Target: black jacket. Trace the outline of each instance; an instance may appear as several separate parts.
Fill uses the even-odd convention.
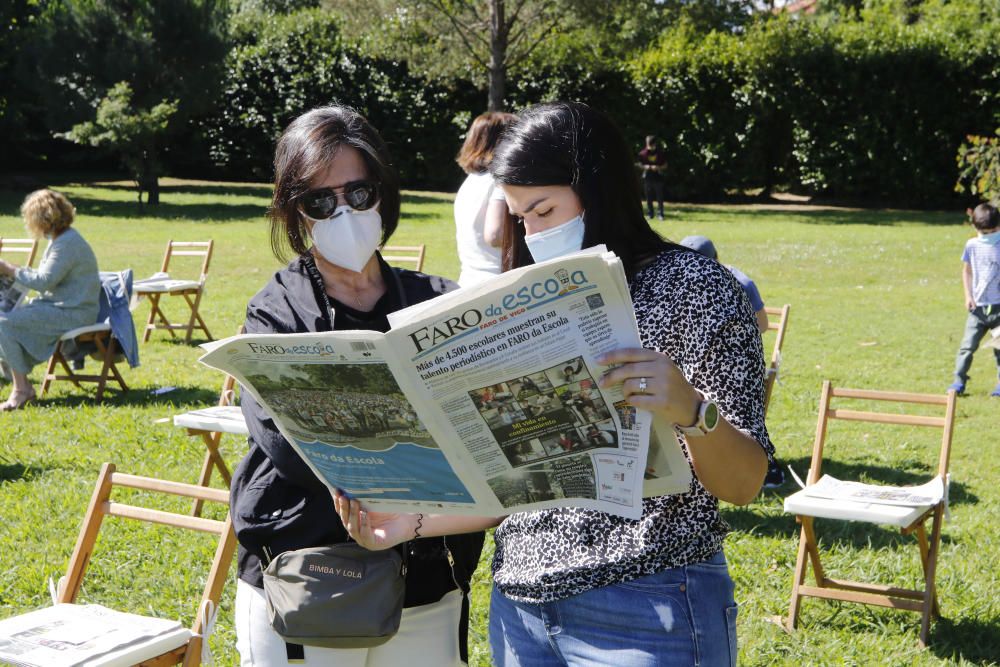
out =
[[[262,585],[260,563],[265,547],[273,553],[347,541],[347,535],[337,515],[329,491],[294,450],[248,391],[241,393],[241,405],[249,431],[249,451],[234,472],[231,488],[231,514],[239,543],[238,570],[241,579],[261,589]],[[332,330],[333,314],[324,312],[323,286],[310,278],[307,262],[313,262],[310,256],[295,259],[250,300],[247,308],[246,333],[296,333]],[[476,567],[484,541],[484,532],[423,539],[409,542],[410,553],[405,603],[408,607],[434,602],[456,587],[447,558],[445,543],[455,558],[455,574],[465,589]],[[441,278],[389,266],[378,257],[387,288],[386,313],[435,297],[455,287],[454,283]]]

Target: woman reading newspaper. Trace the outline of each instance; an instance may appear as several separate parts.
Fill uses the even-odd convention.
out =
[[[0,411],[20,410],[37,397],[28,375],[34,366],[51,356],[60,336],[76,328],[94,324],[98,315],[101,286],[95,254],[83,236],[73,227],[76,209],[63,194],[47,189],[31,192],[25,199],[21,208],[26,230],[34,238],[46,237],[50,241],[38,269],[19,267],[0,258],[0,276],[9,276],[20,286],[38,291],[38,296],[26,304],[0,314],[0,363],[12,381],[12,390],[7,400],[0,404]]]
[[[686,493],[644,499],[641,520],[631,520],[596,511],[572,508],[519,513],[506,517],[496,530],[489,635],[494,662],[501,666],[555,664],[734,665],[736,661],[736,605],[722,545],[727,528],[718,511],[718,499],[744,505],[758,493],[773,449],[764,424],[762,347],[750,304],[731,274],[716,262],[661,239],[643,218],[638,184],[624,139],[609,119],[583,104],[561,103],[530,108],[504,137],[490,168],[517,222],[505,230],[504,268],[519,267],[603,243],[623,259],[644,349],[620,349],[595,361],[610,368],[599,381],[606,387],[620,382],[631,405],[652,411],[658,419],[674,424],[695,477]],[[367,512],[345,495],[335,498],[341,518],[353,536],[371,549],[386,548],[415,536],[459,532],[491,523],[488,519]]]
[[[275,188],[270,212],[272,247],[279,259],[289,247],[295,257],[248,302],[246,333],[292,333],[362,329],[388,331],[387,314],[455,287],[444,279],[388,266],[376,250],[396,230],[400,207],[399,181],[382,138],[364,118],[349,108],[335,106],[311,110],[292,122],[278,141],[275,159]],[[237,644],[243,665],[274,666],[292,664],[377,667],[411,664],[458,665],[462,659],[467,615],[459,585],[466,588],[479,559],[484,533],[401,541],[408,554],[405,602],[399,633],[383,645],[361,650],[288,646],[270,625],[262,584],[261,563],[285,551],[348,541],[329,493],[247,391],[240,400],[249,431],[249,451],[233,474],[231,509],[239,544],[236,614]],[[341,410],[358,407],[354,402],[336,407]]]

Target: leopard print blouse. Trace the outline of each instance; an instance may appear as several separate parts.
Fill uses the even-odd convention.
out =
[[[719,551],[729,527],[719,514],[718,502],[694,476],[688,492],[644,499],[642,519],[632,520],[593,510],[568,508],[511,514],[495,531],[494,584],[505,596],[521,602],[540,603],[566,598],[601,586],[628,581],[670,568],[704,561]],[[727,268],[695,252],[669,249],[635,275],[630,287],[643,346],[667,353],[697,390],[716,402],[728,423],[752,436],[772,459],[774,450],[765,427],[763,400],[764,361],[761,341],[749,301]],[[681,445],[691,465],[685,441],[681,435]]]

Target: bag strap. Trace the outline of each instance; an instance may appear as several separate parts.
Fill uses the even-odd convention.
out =
[[[442,537],[447,555],[447,559],[451,570],[453,580],[458,588],[462,591],[462,601],[458,631],[460,658],[463,663],[468,664],[468,633],[470,617],[470,599],[471,577],[467,574],[454,556],[448,543],[447,536]],[[455,569],[462,570],[460,575]]]

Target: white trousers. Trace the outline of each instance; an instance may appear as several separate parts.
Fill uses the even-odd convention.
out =
[[[288,663],[285,642],[273,629],[269,623],[264,591],[238,579],[235,606],[235,620],[237,636],[237,648],[241,657],[241,667],[284,667],[290,665],[305,665],[309,667],[432,667],[463,666],[459,656],[458,627],[461,613],[462,593],[457,590],[448,593],[438,602],[417,607],[403,609],[399,632],[385,644],[372,648],[350,649],[334,649],[308,646],[304,647],[305,660]]]

